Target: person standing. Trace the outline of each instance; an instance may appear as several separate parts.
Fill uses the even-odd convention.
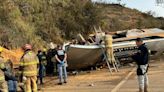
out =
[[[37,70],[37,65],[39,62],[38,58],[34,52],[32,50],[32,46],[29,44],[27,44],[23,47],[24,53],[20,60],[20,70],[22,77],[22,79],[25,83],[24,87],[25,92],[37,92],[37,82],[36,84],[37,78],[37,74],[38,68]]]
[[[8,92],[8,88],[7,84],[5,80],[4,71],[6,71],[6,69],[4,63],[4,59],[1,54],[3,52],[3,48],[0,47],[0,92]]]
[[[63,49],[62,50],[62,45],[58,45],[55,57],[57,61],[58,72],[59,76],[59,83],[57,84],[62,85],[63,83],[63,74],[64,76],[64,83],[67,83],[67,71],[66,68],[67,62],[66,58],[67,60],[67,55]]]
[[[47,62],[46,61],[46,55],[40,50],[39,50],[37,55],[39,60],[39,74],[40,84],[43,84],[43,78],[45,75],[46,68],[45,67]]]
[[[16,77],[15,76],[12,62],[9,58],[5,64],[6,68],[6,71],[4,72],[5,76],[5,80],[7,81],[8,87],[8,91],[11,92],[17,92],[17,81],[18,81]]]
[[[136,52],[133,56],[132,54],[132,58],[136,61],[137,65],[137,73],[139,85],[139,92],[148,92],[148,78],[147,74],[148,68],[149,54],[148,48],[146,46],[144,42],[143,44],[143,40],[141,38],[137,38],[136,40],[136,44],[138,47],[138,49],[137,54]]]
[[[50,48],[47,52],[47,56],[46,54],[47,58],[47,62],[46,69],[46,73],[49,75],[55,75],[57,71],[56,72],[57,68],[56,70],[57,66],[56,68],[56,62],[54,62],[53,58],[55,57],[56,49],[54,46],[53,48]]]

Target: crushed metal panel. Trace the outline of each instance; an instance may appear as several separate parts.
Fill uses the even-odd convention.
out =
[[[70,45],[68,49],[68,53],[67,51],[68,56],[67,61],[68,59],[68,65],[69,65],[68,69],[81,69],[86,68],[90,66],[94,66],[95,64],[101,60],[101,58],[102,52],[100,47],[95,45],[90,45],[92,46],[86,45]]]
[[[153,29],[137,29],[127,30],[127,32],[126,37],[122,37],[114,39],[113,42],[124,41],[125,41],[138,38],[138,37],[142,38],[146,37],[155,36],[164,37],[164,30],[156,28],[151,28]]]
[[[144,43],[146,43],[146,44],[151,51],[153,51],[158,52],[153,56],[156,58],[162,53],[164,52],[164,30],[158,29],[159,28],[156,28],[152,29],[147,29],[137,30],[136,28],[136,31],[141,31],[142,34],[139,34],[135,36],[131,37],[128,38],[128,37],[114,39],[113,47],[115,51],[120,51],[116,54],[120,54],[116,56],[119,56],[121,54],[125,56],[127,55],[125,54],[129,55],[129,51],[137,49],[136,46],[135,41],[134,39],[138,38],[136,37],[147,38],[147,37],[150,39],[144,39]],[[101,60],[102,50],[101,52],[101,47],[105,47],[106,46],[92,45],[70,45],[67,54],[68,52],[68,59],[69,69],[79,69],[86,68],[90,66],[94,66],[95,64]],[[157,38],[151,38],[151,36],[157,36]]]

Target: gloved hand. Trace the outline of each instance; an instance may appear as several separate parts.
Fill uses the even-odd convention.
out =
[[[60,64],[63,65],[64,65],[64,61],[60,61]]]
[[[27,79],[24,75],[22,79],[24,80],[22,81],[24,81],[28,80]]]

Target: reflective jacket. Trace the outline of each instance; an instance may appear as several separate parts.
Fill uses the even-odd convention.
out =
[[[42,52],[40,53],[38,53],[37,56],[39,60],[39,66],[43,66],[44,65],[45,66],[47,62],[46,61],[46,55]]]
[[[35,55],[37,54],[35,54],[31,51],[26,51],[22,57],[20,61],[20,65],[21,73],[23,76],[37,76],[38,73],[36,72],[38,72],[37,65],[39,62],[38,57]]]
[[[3,57],[0,56],[0,81],[4,81],[5,79],[3,70],[5,69],[4,61]]]

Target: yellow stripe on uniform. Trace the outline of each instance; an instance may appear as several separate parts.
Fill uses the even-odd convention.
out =
[[[0,63],[0,67],[1,69],[5,68],[5,66],[3,62],[1,65]]]
[[[22,66],[33,65],[38,64],[38,62],[37,61],[34,61],[30,62],[20,62],[21,67]]]
[[[5,80],[5,79],[4,76],[0,77],[0,82],[1,80]]]
[[[31,55],[32,53],[32,51],[29,51],[28,54]]]
[[[32,74],[37,74],[37,71],[24,71],[23,74],[27,75]]]
[[[22,74],[22,71],[18,71],[18,74]]]

